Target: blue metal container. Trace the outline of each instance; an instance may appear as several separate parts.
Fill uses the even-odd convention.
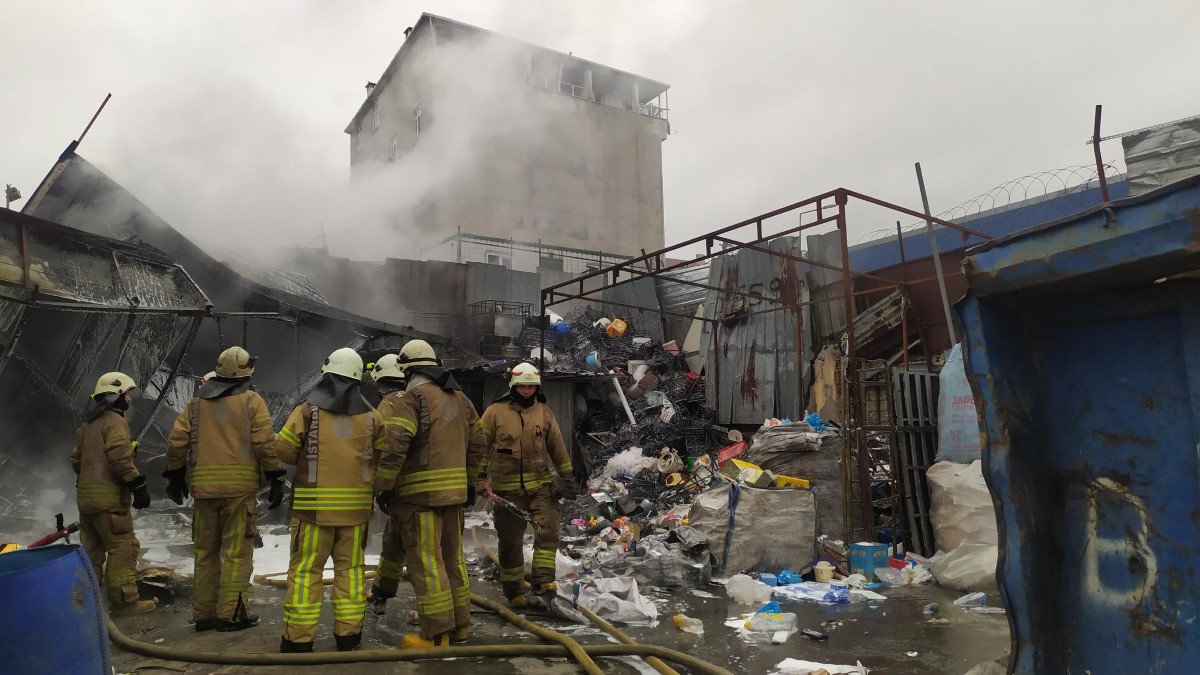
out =
[[[1200,270],[1200,179],[1191,179],[972,248],[963,266],[971,291],[957,308],[965,336],[965,361],[982,417],[984,474],[997,505],[1000,543],[998,579],[1013,633],[1012,670],[1017,673],[1200,673],[1200,582],[1195,576],[1200,548],[1200,280],[1184,273]]]
[[[111,673],[108,631],[96,577],[89,561],[79,545],[53,545],[0,555],[0,672],[28,674],[107,674]]]

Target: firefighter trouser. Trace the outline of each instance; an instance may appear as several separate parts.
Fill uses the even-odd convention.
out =
[[[137,566],[140,544],[134,533],[132,516],[129,505],[96,513],[81,513],[79,520],[80,539],[101,584],[105,587],[110,607],[139,600],[139,595],[136,583]]]
[[[560,517],[560,505],[558,499],[551,495],[551,486],[547,485],[528,493],[496,493],[529,513],[536,524],[531,579],[534,586],[555,581],[556,555],[559,541]],[[512,598],[523,593],[524,567],[523,538],[528,524],[506,509],[498,505],[493,508],[495,527],[497,531],[502,586],[506,597]]]
[[[228,621],[242,620],[249,612],[249,589],[253,566],[254,537],[257,533],[257,502],[254,494],[239,497],[195,499],[193,522],[193,540],[195,552],[193,614],[195,620],[216,618]]]
[[[394,597],[398,589],[399,582],[406,563],[406,555],[402,533],[402,526],[399,520],[399,508],[388,517],[384,530],[382,540],[382,549],[377,570],[376,586],[383,598],[389,598]]]
[[[344,526],[321,526],[292,517],[291,523],[291,549],[287,588],[283,604],[284,638],[292,642],[312,642],[316,636],[324,595],[322,581],[325,564],[332,554],[334,565],[334,583],[332,589],[332,601],[334,612],[334,634],[339,637],[360,634],[366,606],[364,586],[364,551],[367,539],[367,524]]]
[[[420,620],[421,637],[429,639],[470,624],[470,594],[462,546],[463,510],[461,505],[442,507],[424,507],[402,504],[398,508],[402,536],[406,546],[409,579],[414,588]]]

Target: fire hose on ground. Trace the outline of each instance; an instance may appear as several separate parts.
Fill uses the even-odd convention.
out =
[[[364,662],[393,662],[461,658],[511,658],[515,657],[574,658],[589,675],[603,674],[592,658],[630,656],[642,658],[664,675],[676,672],[663,662],[669,661],[695,672],[710,675],[733,675],[729,671],[690,655],[661,646],[636,644],[625,634],[584,608],[579,608],[584,616],[622,643],[617,645],[581,645],[566,635],[537,625],[518,615],[499,603],[473,593],[470,597],[473,604],[497,614],[517,627],[556,645],[488,645],[418,649],[379,649],[336,652],[274,654],[233,654],[188,650],[146,643],[127,637],[109,618],[108,627],[111,640],[117,646],[132,653],[163,660],[228,665],[322,665]],[[277,578],[285,573],[258,575],[256,582],[277,587],[287,581]],[[333,579],[323,579],[323,583],[331,584]]]

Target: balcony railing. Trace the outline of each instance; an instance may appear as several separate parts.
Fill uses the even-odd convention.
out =
[[[560,93],[612,107],[621,109],[664,120],[668,119],[668,109],[654,104],[637,104],[630,99],[625,99],[609,94],[597,96],[595,92],[589,92],[584,86],[540,75],[526,71],[522,71],[522,79],[527,83],[535,87]]]

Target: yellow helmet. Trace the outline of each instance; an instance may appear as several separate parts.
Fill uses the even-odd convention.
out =
[[[103,375],[98,379],[93,396],[93,397],[108,393],[123,394],[131,391],[137,389],[137,385],[129,376],[119,372],[110,372]]]
[[[247,378],[253,376],[256,358],[251,356],[246,350],[238,346],[233,346],[223,351],[218,357],[214,375],[224,378]]]
[[[399,357],[395,354],[385,354],[375,363],[371,365],[370,371],[373,380],[377,382],[383,379],[404,379],[405,375],[399,366],[398,361]]]
[[[509,388],[521,385],[532,385],[541,386],[541,375],[539,370],[532,364],[523,362],[514,367],[510,373]]]
[[[330,373],[343,376],[355,380],[361,380],[363,372],[363,361],[356,351],[347,347],[343,347],[332,352],[321,369],[322,373]]]
[[[404,345],[399,354],[398,361],[398,367],[402,372],[413,366],[440,366],[441,362],[437,357],[431,345],[424,340],[416,339],[410,341]]]

